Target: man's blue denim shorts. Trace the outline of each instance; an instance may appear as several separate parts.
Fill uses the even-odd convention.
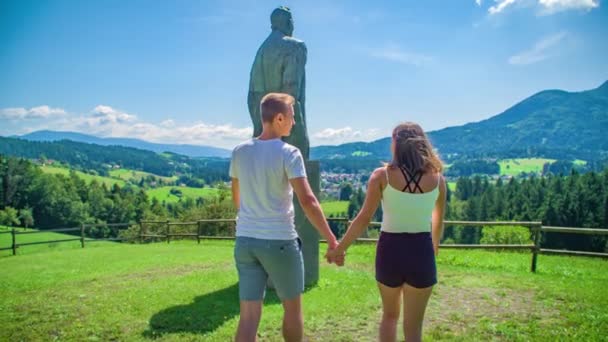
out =
[[[268,278],[270,278],[279,298],[283,300],[294,299],[304,291],[304,268],[301,244],[300,238],[290,240],[271,240],[246,237],[237,237],[235,246],[234,255],[239,278],[239,296],[242,301],[256,301],[263,300]]]

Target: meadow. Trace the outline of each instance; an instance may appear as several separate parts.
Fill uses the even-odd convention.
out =
[[[125,186],[126,182],[124,180],[108,177],[93,175],[79,171],[74,171],[78,177],[85,181],[85,182],[90,183],[94,180],[101,184],[104,184],[108,187],[112,187],[115,183],[121,187]],[[53,174],[59,174],[63,175],[67,177],[71,173],[69,168],[50,166],[46,165],[41,167],[42,171],[46,173]]]
[[[536,158],[518,158],[516,159],[506,159],[498,161],[500,168],[500,175],[505,175],[516,176],[522,173],[535,173],[540,174],[543,169],[543,165],[546,163],[552,163],[556,161],[554,159]]]
[[[140,245],[90,241],[85,249],[64,244],[54,247],[24,246],[17,256],[1,256],[0,301],[1,341],[59,340],[64,341],[231,341],[238,319],[238,284],[232,256],[233,242],[203,240],[199,246],[193,240]],[[521,341],[576,340],[594,341],[603,339],[608,328],[608,296],[604,290],[608,278],[608,261],[590,258],[540,255],[538,273],[529,273],[530,253],[441,250],[438,260],[439,282],[430,301],[425,323],[425,341],[461,341],[486,340]],[[321,264],[319,284],[307,289],[304,295],[305,334],[310,341],[375,341],[381,308],[373,273],[374,245],[358,244],[349,249],[345,268]],[[260,341],[281,341],[280,325],[282,309],[274,292],[268,291],[259,332]],[[4,246],[7,234],[0,235],[0,246]]]
[[[208,200],[212,199],[219,195],[219,189],[206,187],[207,188],[200,188],[176,186],[165,186],[151,189],[145,191],[150,199],[155,198],[161,202],[165,201],[165,203],[174,203],[178,202],[182,198],[190,198],[194,200],[198,198],[202,198]],[[181,192],[181,196],[171,193],[172,188]],[[230,195],[229,191],[225,194],[228,196]]]
[[[335,217],[345,217],[348,209],[349,201],[326,201],[321,203],[322,208],[325,216],[329,217],[331,214]]]

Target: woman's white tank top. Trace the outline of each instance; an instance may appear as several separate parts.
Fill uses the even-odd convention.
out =
[[[432,212],[438,197],[440,177],[437,185],[433,190],[423,193],[413,193],[400,191],[392,187],[388,182],[388,170],[385,170],[386,174],[387,184],[383,191],[382,200],[383,217],[381,227],[381,231],[396,233],[408,233],[431,232]]]

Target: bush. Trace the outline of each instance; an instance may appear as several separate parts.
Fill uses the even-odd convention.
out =
[[[532,244],[530,228],[519,226],[485,226],[482,230],[482,236],[480,242],[482,244]]]

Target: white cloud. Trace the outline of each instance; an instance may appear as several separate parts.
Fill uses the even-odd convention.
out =
[[[373,57],[401,63],[408,64],[416,66],[421,66],[430,64],[433,60],[432,57],[420,54],[404,51],[396,44],[389,44],[388,46],[378,49],[372,50],[371,54]]]
[[[65,110],[60,108],[52,108],[46,105],[43,106],[33,107],[29,109],[23,108],[8,108],[0,110],[0,119],[16,120],[21,119],[44,119],[49,118],[55,116],[61,116],[66,115]]]
[[[495,0],[497,3],[497,5],[491,6],[488,10],[488,12],[492,15],[497,14],[501,12],[506,8],[512,5],[517,1],[515,0]]]
[[[169,119],[162,121],[160,124],[161,127],[170,128],[175,126],[175,122],[171,119]]]
[[[475,0],[476,4],[479,6],[483,5],[482,4],[482,0]]]
[[[98,124],[113,123],[122,123],[133,122],[138,118],[134,115],[128,114],[124,112],[116,110],[109,106],[99,105],[93,109],[92,114],[91,121]]]
[[[532,48],[510,57],[508,63],[514,65],[526,65],[536,63],[551,57],[552,53],[551,52],[556,45],[566,37],[567,33],[565,32],[562,32],[546,37],[537,42]]]
[[[599,0],[539,0],[539,4],[543,7],[540,14],[552,14],[558,12],[569,10],[591,10],[595,8],[599,7]]]
[[[45,106],[30,109],[18,108],[9,108],[0,110],[0,121],[4,118],[12,119],[37,116],[44,119],[26,125],[20,121],[12,120],[13,124],[10,130],[6,135],[15,134],[23,134],[42,129],[79,132],[104,137],[124,137],[140,139],[153,142],[164,143],[206,145],[228,148],[232,148],[238,143],[252,136],[253,127],[235,127],[230,124],[215,125],[202,122],[188,123],[178,123],[169,118],[159,123],[152,123],[141,120],[135,115],[104,105],[98,105],[87,114],[67,114],[64,110],[50,108]]]
[[[341,128],[327,128],[317,132],[312,135],[313,140],[313,145],[320,144],[338,144],[357,141],[371,141],[380,138],[380,130],[376,128],[367,129],[365,130],[356,130],[349,126]]]
[[[531,8],[537,8],[539,15],[548,15],[563,11],[572,10],[586,10],[588,11],[593,9],[599,7],[599,0],[495,0],[496,4],[493,6],[489,7],[488,12],[491,15],[495,15],[501,13],[507,8],[517,4],[521,7]],[[481,0],[476,0],[477,4],[481,6]]]

